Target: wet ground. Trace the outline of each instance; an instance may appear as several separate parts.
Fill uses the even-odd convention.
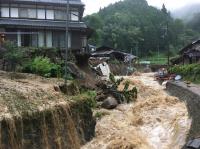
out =
[[[155,80],[154,82],[153,74],[140,74],[125,78],[130,80],[131,84],[137,86],[139,90],[139,97],[135,103],[119,105],[116,109],[109,111],[101,109],[97,112],[102,113],[108,113],[97,121],[96,130],[96,136],[93,140],[82,147],[82,149],[173,149],[180,149],[184,145],[186,137],[190,127],[191,121],[188,116],[187,109],[185,103],[175,97],[170,96],[165,92],[164,87],[159,85]]]

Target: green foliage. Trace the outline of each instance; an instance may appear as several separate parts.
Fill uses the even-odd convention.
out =
[[[72,97],[72,100],[76,100],[77,101],[82,100],[86,100],[86,104],[91,108],[96,108],[97,106],[96,97],[97,95],[95,91],[89,91],[91,90],[83,92],[82,93]]]
[[[171,44],[170,53],[172,56],[176,54],[178,50],[192,41],[198,38],[199,33],[194,31],[186,26],[183,21],[178,19],[174,20],[170,15],[170,14],[165,6],[160,10],[156,8],[149,6],[145,0],[124,0],[111,5],[105,8],[101,9],[98,13],[88,16],[84,18],[87,24],[92,27],[95,31],[90,41],[90,44],[105,45],[113,47],[117,49],[123,50],[126,52],[130,52],[132,48],[134,54],[140,57],[145,57],[152,51],[153,54],[157,52],[158,46],[161,53],[167,53],[168,47],[168,42],[170,46]],[[198,21],[194,22],[197,29],[199,26]],[[169,29],[167,33],[167,23]]]
[[[109,115],[109,113],[104,111],[100,112],[102,111],[98,112],[100,111],[97,111],[94,116],[96,118],[99,120],[103,117],[107,115]]]
[[[188,24],[188,26],[192,28],[194,30],[198,32],[200,32],[200,13],[196,13],[196,15],[195,13],[192,19]]]
[[[23,49],[18,48],[18,47],[15,43],[8,41],[4,43],[3,46],[6,50],[3,54],[3,59],[9,63],[12,71],[16,71],[16,68],[18,64],[19,66],[22,62],[22,59],[24,55],[24,53]]]
[[[110,74],[109,78],[111,83],[112,83],[114,88],[117,89],[120,84],[124,79],[125,78],[123,78],[116,80],[114,74],[110,73]]]
[[[126,81],[124,85],[124,88],[122,92],[128,104],[131,100],[132,101],[135,100],[137,97],[138,92],[136,87],[134,87],[130,90],[129,91],[130,82],[128,81]]]
[[[109,77],[111,84],[112,82],[112,86],[111,90],[113,91],[113,90],[117,92],[119,92],[114,95],[120,104],[120,102],[125,102],[130,103],[128,102],[133,101],[137,98],[137,94],[138,92],[136,87],[134,87],[131,89],[129,89],[130,83],[129,81],[126,81],[124,85],[124,89],[122,91],[118,91],[118,87],[124,80],[124,78],[118,79],[116,80],[113,74],[111,73]]]
[[[30,66],[30,71],[31,69],[32,73],[38,74],[45,77],[54,77],[59,76],[61,71],[61,67],[60,66],[55,64],[51,62],[50,63],[50,59],[46,57],[42,58],[44,57],[36,57],[32,62]]]
[[[200,64],[192,64],[188,65],[180,65],[179,67],[179,65],[169,68],[169,72],[173,73],[178,74],[184,77],[185,80],[188,80],[196,83],[200,83]]]

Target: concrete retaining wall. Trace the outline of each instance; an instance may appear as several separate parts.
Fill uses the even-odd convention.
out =
[[[192,84],[191,84],[189,88],[184,82],[168,82],[167,85],[167,90],[170,94],[179,98],[185,102],[187,106],[189,115],[190,116],[192,120],[192,124],[188,135],[188,139],[193,138],[200,137],[200,87],[196,85]]]

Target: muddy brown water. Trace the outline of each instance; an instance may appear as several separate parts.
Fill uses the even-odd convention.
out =
[[[124,104],[119,106],[115,109],[111,111],[101,109],[97,112],[107,112],[107,114],[97,121],[96,130],[96,137],[91,141],[82,147],[82,149],[173,149],[180,149],[184,145],[191,123],[185,103],[175,97],[170,96],[164,91],[164,87],[159,85],[154,79],[152,73],[148,74],[142,74],[135,76],[127,77],[126,79],[130,80],[131,84],[137,86],[139,90],[139,96],[137,102],[129,104]]]

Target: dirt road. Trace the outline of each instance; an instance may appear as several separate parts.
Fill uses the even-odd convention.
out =
[[[102,109],[97,112],[101,113],[103,111],[109,113],[103,117],[97,122],[96,129],[96,137],[90,142],[82,147],[82,149],[173,149],[180,149],[185,142],[186,137],[188,131],[190,127],[191,121],[188,116],[187,108],[183,102],[176,98],[168,95],[163,89],[153,78],[153,74],[143,74],[135,76],[125,78],[130,80],[131,84],[136,85],[139,90],[139,97],[135,103],[121,105],[117,107],[117,109],[110,111],[102,110]]]

